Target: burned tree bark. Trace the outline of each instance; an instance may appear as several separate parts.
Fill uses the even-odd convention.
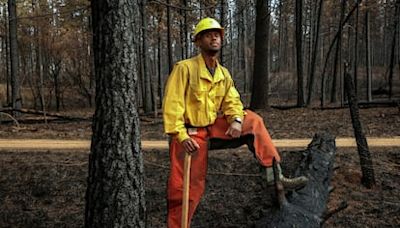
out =
[[[301,154],[302,157],[299,168],[295,171],[296,175],[307,175],[309,178],[309,183],[302,189],[294,192],[287,196],[287,203],[283,204],[280,208],[270,208],[264,212],[265,215],[263,219],[257,222],[256,227],[321,227],[323,220],[323,216],[328,202],[330,181],[333,173],[333,167],[336,150],[335,140],[334,137],[326,133],[316,134],[306,150]],[[294,153],[299,154],[299,152]]]
[[[399,18],[398,16],[397,16],[393,28],[394,26],[393,39],[392,37],[391,53],[389,69],[389,99],[392,99],[393,93],[393,76],[394,62],[395,54],[396,38],[398,30]],[[396,2],[396,6],[395,15],[398,15],[399,14],[400,6],[400,1],[398,0]]]
[[[268,80],[269,76],[268,57],[269,50],[268,49],[268,42],[266,42],[269,38],[269,29],[270,17],[268,5],[268,1],[264,0],[257,0],[256,9],[256,20],[255,43],[255,54],[253,68],[253,85],[251,98],[250,107],[256,109],[264,109],[269,107],[268,98],[268,93],[269,89]]]
[[[305,104],[304,97],[304,86],[303,65],[303,55],[302,38],[303,34],[302,25],[302,18],[303,0],[296,0],[295,14],[296,34],[296,55],[297,77],[298,81],[297,88],[297,105],[302,108]]]
[[[135,51],[137,40],[135,32],[135,17],[138,5],[135,1],[123,0],[106,0],[102,1],[92,1],[93,29],[93,40],[95,60],[96,92],[96,108],[93,121],[93,132],[91,150],[89,157],[89,167],[88,184],[86,194],[85,227],[145,227],[145,218],[144,177],[143,157],[140,146],[140,139],[139,120],[136,95],[136,88],[138,76],[136,65],[137,58]]]
[[[374,170],[372,160],[367,143],[366,138],[363,132],[361,123],[359,119],[358,100],[355,94],[353,81],[351,75],[348,73],[346,73],[345,80],[345,84],[349,105],[351,117],[357,144],[358,151],[359,155],[362,174],[362,184],[368,188],[370,188],[375,185],[375,181]]]

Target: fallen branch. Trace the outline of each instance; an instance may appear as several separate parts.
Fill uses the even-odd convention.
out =
[[[45,114],[49,117],[54,117],[66,120],[91,120],[91,118],[86,118],[67,116],[54,113],[50,113],[48,112],[44,113],[43,111],[40,111],[32,109],[19,109],[7,108],[3,108],[5,109],[1,109],[0,112],[6,112],[8,113],[13,112],[17,112],[26,114],[39,115],[43,116]]]
[[[0,111],[0,114],[4,115],[8,117],[13,120],[17,127],[19,128],[19,124],[17,120],[11,115],[5,112]]]

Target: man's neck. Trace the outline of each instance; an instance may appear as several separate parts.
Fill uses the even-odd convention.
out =
[[[212,69],[216,68],[217,64],[217,61],[218,55],[212,55],[214,56],[208,55],[207,54],[207,53],[202,52],[202,55],[204,60],[207,67]]]

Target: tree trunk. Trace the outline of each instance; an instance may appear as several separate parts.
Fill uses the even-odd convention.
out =
[[[362,184],[368,188],[370,188],[375,185],[375,180],[373,164],[371,156],[369,150],[368,146],[367,141],[363,132],[362,125],[360,121],[359,115],[358,104],[358,100],[355,95],[353,82],[350,74],[346,72],[345,83],[348,99],[351,117],[359,155],[362,174]]]
[[[233,29],[232,16],[232,12],[229,8],[229,12],[230,28],[230,61],[231,59],[230,64],[230,68],[233,72],[234,66],[234,56],[233,52],[234,54],[233,41]]]
[[[4,49],[2,50],[5,50],[5,64],[6,88],[6,101],[8,107],[11,103],[10,88],[10,67],[9,48],[9,27],[7,22],[8,20],[7,15],[8,14],[4,13],[5,29],[6,33],[5,31]]]
[[[346,1],[344,0],[342,0],[341,3],[341,9],[340,18],[338,26],[338,37],[337,41],[336,46],[334,61],[333,70],[334,70],[333,75],[333,79],[331,93],[331,100],[330,98],[331,103],[335,103],[337,100],[337,82],[338,72],[337,74],[338,68],[341,64],[339,59],[339,55],[341,47],[342,33],[342,25],[344,14]]]
[[[137,58],[135,49],[138,42],[135,30],[137,2],[128,0],[107,0],[102,1],[92,1],[93,29],[93,40],[95,60],[96,92],[96,109],[93,120],[93,132],[91,148],[89,156],[89,169],[88,184],[86,194],[85,227],[145,227],[145,216],[144,177],[143,157],[140,146],[140,140],[139,119],[137,107],[136,90],[138,75],[136,64]]]
[[[268,59],[268,55],[269,51],[268,49],[269,29],[269,22],[270,18],[268,6],[268,0],[257,0],[256,7],[256,20],[255,43],[255,51],[253,71],[253,83],[250,107],[254,109],[264,109],[269,107],[268,99],[269,86],[268,83],[269,76]]]
[[[142,12],[142,56],[143,72],[142,72],[145,83],[144,84],[143,110],[145,114],[149,113],[151,112],[153,108],[152,101],[151,80],[148,67],[149,66],[148,62],[148,46],[147,42],[148,42],[147,30],[148,26],[147,19],[147,14],[146,5],[147,1],[143,0],[141,4]]]
[[[220,23],[223,28],[225,25],[225,20],[224,22],[225,14],[224,15],[225,8],[225,2],[224,0],[220,0]],[[225,64],[224,63],[223,51],[224,43],[226,44],[225,38],[222,42],[222,44],[220,52],[220,60],[221,64]]]
[[[29,86],[31,90],[34,108],[34,109],[38,109],[38,102],[40,102],[40,100],[36,89],[37,87],[35,82],[34,81],[34,69],[35,71],[34,62],[34,52],[35,46],[33,42],[30,42],[29,45],[29,52],[28,69],[29,73],[28,80]]]
[[[295,22],[296,26],[296,58],[297,78],[298,82],[297,83],[297,106],[299,107],[303,107],[305,103],[304,102],[304,87],[303,66],[303,55],[302,38],[303,34],[302,25],[302,16],[303,0],[296,0],[295,14],[296,18]]]
[[[357,80],[358,74],[358,35],[358,28],[359,10],[359,6],[357,3],[355,22],[355,29],[354,48],[354,60],[353,64],[354,84],[355,96],[358,97],[358,78]]]
[[[241,69],[245,70],[244,71],[244,78],[243,76],[244,82],[244,93],[250,92],[249,91],[249,80],[248,63],[247,54],[246,56],[248,45],[247,47],[248,42],[247,33],[248,32],[246,26],[247,22],[246,17],[247,12],[245,8],[242,11],[241,15],[240,15],[242,20],[241,35],[239,40],[241,40],[241,46],[240,44],[238,45],[239,49],[238,48],[239,54],[241,50],[243,52],[237,56],[239,56]]]
[[[393,35],[391,47],[391,52],[389,70],[389,99],[392,99],[393,93],[393,75],[394,63],[395,53],[396,39],[399,21],[399,17],[397,16],[395,19]],[[400,0],[397,0],[396,5],[395,15],[397,15],[399,14],[400,4]]]
[[[22,101],[20,96],[19,73],[19,62],[18,51],[17,28],[17,23],[16,4],[16,0],[8,0],[9,23],[10,50],[11,68],[11,90],[12,88],[11,95],[12,105],[13,109],[20,109]]]
[[[372,101],[372,84],[371,65],[371,55],[370,35],[370,31],[369,25],[370,27],[369,18],[369,11],[367,1],[365,1],[366,12],[365,13],[365,40],[366,48],[366,62],[367,88],[366,92],[368,93],[366,94],[368,102]]]
[[[190,42],[188,38],[188,26],[187,11],[185,10],[183,11],[184,15],[184,31],[185,39],[184,37],[185,45],[185,57],[188,58],[189,58],[189,44]],[[184,7],[187,8],[188,6],[188,1],[191,1],[189,0],[183,0],[184,2]]]
[[[278,46],[276,70],[278,73],[282,69],[281,64],[282,66],[282,62],[283,56],[282,58],[283,53],[282,49],[283,43],[283,17],[282,13],[283,7],[282,0],[279,0],[278,7],[278,29]]]
[[[172,71],[173,63],[172,46],[171,35],[172,30],[171,25],[171,15],[170,4],[170,0],[167,0],[167,5],[168,3],[167,10],[167,41],[168,59],[169,73]]]
[[[242,39],[243,37],[242,43],[242,47],[243,47],[242,51],[243,57],[243,62],[244,76],[246,91],[248,93],[252,90],[250,81],[251,81],[250,77],[251,77],[249,70],[249,58],[248,54],[249,44],[248,40],[249,40],[248,36],[249,30],[247,27],[247,22],[248,24],[247,17],[247,11],[245,8],[243,11],[243,34]]]
[[[322,12],[323,6],[323,0],[320,0],[319,2],[317,19],[316,24],[316,28],[313,41],[313,46],[312,50],[313,50],[311,62],[310,73],[310,75],[308,83],[308,88],[309,88],[308,92],[307,101],[307,105],[310,105],[311,103],[312,96],[314,91],[315,72],[316,64],[316,60],[318,52],[319,33],[320,25],[320,20]]]
[[[161,53],[162,47],[161,34],[159,34],[158,37],[158,45],[157,49],[158,63],[158,88],[160,104],[162,106],[163,95],[164,89],[164,84],[162,74],[162,62]]]
[[[34,31],[36,43],[36,75],[37,73],[39,79],[37,83],[37,89],[39,94],[40,102],[40,107],[44,115],[44,120],[47,125],[46,111],[44,95],[44,88],[43,67],[43,56],[42,49],[41,32],[40,27],[38,22],[36,22]],[[40,4],[38,0],[33,0],[32,3],[32,9],[34,13],[35,17],[36,16],[40,13]]]
[[[60,80],[59,75],[60,77],[61,64],[61,60],[55,59],[53,59],[53,61],[54,69],[52,69],[52,73],[54,82],[54,87],[56,103],[56,110],[59,111],[60,111],[61,97]]]

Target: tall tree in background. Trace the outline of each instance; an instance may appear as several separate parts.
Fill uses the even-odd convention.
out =
[[[6,78],[6,103],[8,106],[11,102],[12,104],[10,97],[11,99],[10,92],[10,67],[9,60],[8,55],[9,57],[9,27],[7,22],[9,17],[7,14],[6,3],[4,3],[3,13],[4,15],[4,40],[2,49],[2,53],[4,50],[4,58],[5,60],[3,66],[5,65],[5,69],[4,70]]]
[[[369,5],[367,0],[365,0],[365,43],[366,47],[365,48],[366,52],[365,56],[366,66],[366,74],[367,88],[366,92],[367,92],[366,96],[368,101],[372,101],[372,80],[371,61],[371,50],[370,29],[369,10]]]
[[[16,0],[8,0],[9,26],[9,32],[10,48],[11,70],[11,85],[12,93],[11,91],[12,109],[21,109],[21,100],[19,88],[20,87],[19,78],[19,60],[18,51],[17,28],[17,21],[16,4]]]
[[[37,20],[36,19],[34,26],[34,32],[36,48],[35,52],[36,54],[36,73],[39,78],[38,82],[39,86],[38,90],[40,102],[41,109],[43,113],[45,123],[47,123],[46,112],[46,108],[44,94],[44,84],[43,69],[43,65],[42,63],[43,61],[41,41],[41,32],[39,24]],[[32,0],[32,11],[36,16],[40,10],[40,2],[37,0]]]
[[[143,49],[142,54],[143,73],[142,71],[144,82],[144,92],[145,96],[143,98],[143,109],[145,113],[148,113],[152,111],[153,107],[152,103],[151,86],[151,81],[150,79],[151,75],[149,74],[148,47],[147,43],[148,41],[147,28],[148,30],[147,16],[146,5],[147,1],[146,0],[142,0],[140,4],[141,4],[142,26],[142,45]]]
[[[224,0],[220,0],[220,23],[222,27],[223,27],[227,26],[225,24],[225,2]],[[221,46],[220,55],[220,60],[222,64],[224,64],[223,49],[224,45]],[[226,44],[226,42],[224,39],[223,42],[224,43]]]
[[[331,93],[331,103],[335,103],[337,99],[337,87],[338,69],[341,65],[340,52],[342,44],[342,36],[343,26],[342,24],[344,19],[344,15],[346,2],[347,1],[343,0],[341,2],[341,8],[340,19],[338,25],[338,33],[337,31],[338,36],[336,44],[333,69],[333,79]],[[339,74],[340,76],[340,71]]]
[[[253,69],[253,83],[251,99],[250,103],[250,107],[256,109],[264,109],[269,107],[268,99],[269,85],[268,86],[269,72],[268,61],[268,57],[269,49],[268,51],[269,29],[270,14],[269,11],[268,0],[257,0],[256,7],[256,19],[255,42],[255,53]]]
[[[302,37],[303,37],[302,22],[303,0],[296,0],[295,15],[296,21],[295,19],[296,29],[296,61],[298,85],[297,88],[297,106],[302,107],[304,106],[304,87],[303,66],[303,58]]]
[[[144,186],[143,178],[144,174],[143,160],[140,145],[140,139],[139,122],[135,89],[137,84],[138,74],[136,66],[137,59],[135,49],[137,41],[135,29],[137,2],[128,0],[92,0],[93,28],[93,39],[95,63],[96,91],[96,108],[93,120],[93,132],[91,150],[89,157],[89,174],[86,194],[85,227],[145,227],[145,209]]]
[[[391,52],[389,68],[389,99],[392,99],[393,93],[393,78],[394,62],[395,54],[396,38],[398,31],[399,20],[400,6],[400,0],[397,0],[396,2],[395,13],[395,17],[393,25],[393,33],[391,47]]]
[[[172,43],[171,37],[173,35],[171,34],[172,32],[171,17],[170,0],[167,0],[167,5],[168,3],[167,10],[167,41],[168,59],[168,69],[169,69],[168,73],[172,71],[173,63]]]
[[[355,29],[354,34],[355,32],[354,39],[354,53],[353,68],[353,72],[354,88],[355,96],[358,97],[358,34],[359,22],[358,24],[359,16],[359,5],[357,2],[356,7],[357,7],[356,10],[355,20],[354,25],[355,23]],[[358,2],[361,0],[357,0]]]
[[[319,0],[317,17],[316,20],[316,29],[313,38],[313,44],[311,61],[310,66],[310,74],[308,82],[308,88],[309,86],[307,100],[307,105],[310,105],[311,103],[312,96],[314,91],[315,71],[316,67],[316,60],[319,48],[319,33],[320,27],[321,15],[323,7],[323,4],[324,0]]]

